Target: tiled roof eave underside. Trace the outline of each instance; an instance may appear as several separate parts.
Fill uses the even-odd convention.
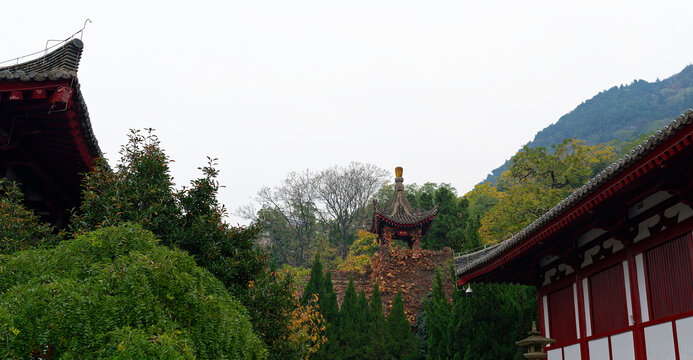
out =
[[[685,114],[680,116],[623,157],[608,166],[593,178],[543,215],[512,237],[498,244],[481,256],[472,260],[468,259],[472,254],[455,257],[456,276],[460,276],[475,271],[479,271],[484,266],[507,256],[515,257],[533,245],[527,242],[533,237],[544,239],[553,226],[549,226],[560,217],[569,213],[569,210],[580,211],[572,208],[577,204],[592,195],[603,185],[608,181],[612,180],[624,172],[627,168],[651,153],[654,148],[670,138],[681,129],[693,122],[693,110],[689,109]]]
[[[419,220],[411,221],[395,220],[391,219],[380,213],[376,213],[375,215],[378,219],[387,223],[394,226],[407,228],[414,227],[433,221],[436,215],[434,214]]]
[[[88,144],[89,149],[94,157],[103,157],[102,153],[92,129],[90,118],[86,103],[82,94],[77,76],[77,72],[82,53],[83,45],[82,41],[78,39],[72,39],[64,45],[53,51],[39,58],[15,65],[0,68],[0,83],[7,82],[37,82],[63,80],[71,80],[74,91],[73,99],[79,112],[84,136]]]

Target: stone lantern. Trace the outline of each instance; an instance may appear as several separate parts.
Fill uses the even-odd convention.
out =
[[[516,345],[522,347],[526,347],[527,351],[523,356],[527,359],[547,359],[547,354],[543,350],[544,346],[555,342],[555,340],[542,337],[536,327],[536,323],[534,320],[532,323],[532,330],[528,332],[530,336],[522,340],[516,342]]]

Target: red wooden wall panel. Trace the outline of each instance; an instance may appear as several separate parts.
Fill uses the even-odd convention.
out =
[[[553,292],[548,295],[549,319],[550,334],[551,338],[556,340],[557,344],[560,344],[577,339],[576,332],[574,297],[572,285]]]
[[[622,328],[628,326],[626,299],[623,269],[621,262],[593,275],[589,277],[590,291],[590,304],[593,334],[597,335],[607,331]]]
[[[649,302],[652,319],[655,320],[693,310],[693,274],[691,264],[689,242],[690,234],[685,234],[649,250],[645,252],[648,281]]]

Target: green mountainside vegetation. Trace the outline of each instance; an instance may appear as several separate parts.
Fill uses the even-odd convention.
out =
[[[642,80],[634,80],[631,84],[616,86],[601,92],[578,106],[572,111],[564,115],[555,123],[538,132],[533,140],[528,143],[528,147],[549,147],[568,138],[584,140],[589,144],[607,143],[614,140],[623,142],[642,134],[656,131],[677,116],[693,105],[693,65],[689,65],[680,72],[666,79],[649,82]],[[491,172],[485,181],[495,182],[507,168],[508,162]]]

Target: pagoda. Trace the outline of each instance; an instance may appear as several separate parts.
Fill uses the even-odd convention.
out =
[[[80,184],[83,175],[92,169],[96,158],[103,156],[93,133],[88,110],[76,75],[83,48],[82,41],[75,38],[64,42],[64,44],[36,59],[0,68],[0,178],[7,178],[20,184],[25,197],[25,203],[45,220],[59,227],[66,226],[70,209],[79,206],[81,193]]]
[[[438,204],[435,204],[431,209],[424,211],[420,209],[413,209],[406,197],[403,182],[403,168],[398,166],[395,170],[395,179],[394,194],[390,206],[382,209],[375,199],[373,203],[374,209],[372,226],[370,232],[377,234],[381,245],[385,244],[390,245],[393,239],[405,241],[411,249],[420,250],[420,241],[431,226],[438,210]]]

